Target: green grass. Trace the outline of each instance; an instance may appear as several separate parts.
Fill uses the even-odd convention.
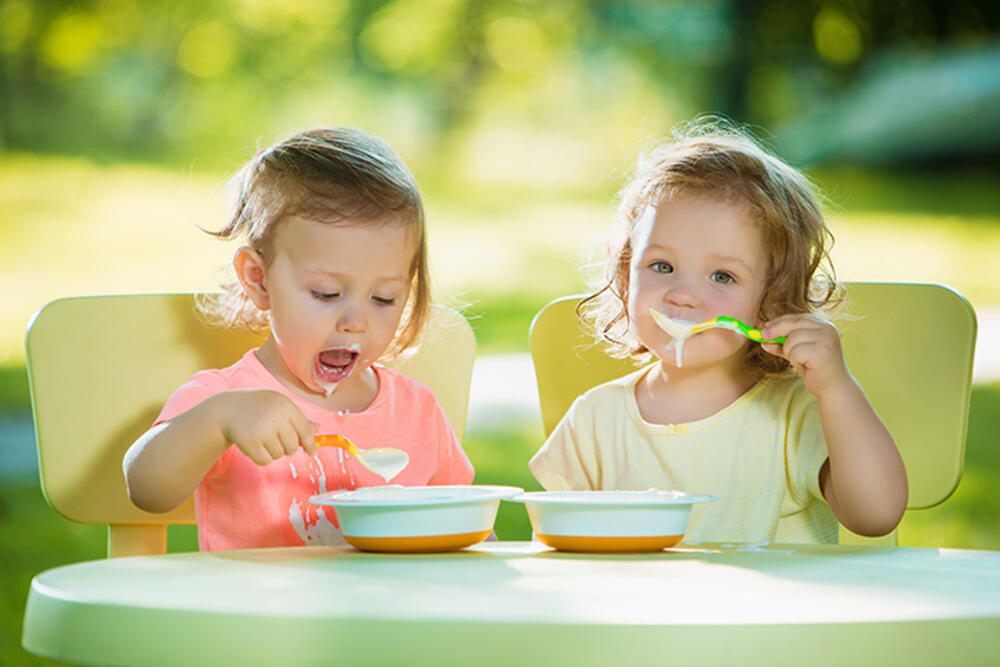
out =
[[[906,546],[944,546],[962,548],[1000,550],[1000,495],[997,490],[1000,485],[1000,450],[997,446],[997,436],[1000,432],[1000,382],[974,387],[972,392],[963,476],[956,491],[948,500],[934,508],[909,512],[899,527],[899,543]]]

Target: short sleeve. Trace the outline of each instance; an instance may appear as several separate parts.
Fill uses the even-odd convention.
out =
[[[465,452],[461,446],[452,427],[439,403],[434,398],[435,414],[435,432],[438,445],[438,469],[428,482],[433,485],[469,484],[473,481],[475,473],[472,465]]]
[[[201,371],[192,376],[189,380],[182,385],[168,398],[155,421],[154,425],[167,421],[189,410],[215,394],[220,393],[229,389],[224,381],[211,371]]]
[[[595,455],[596,447],[593,436],[594,430],[592,426],[587,427],[588,421],[585,397],[579,397],[573,404],[539,450],[529,462],[529,467],[536,480],[548,491],[576,490],[591,490],[599,488],[599,471]]]
[[[218,376],[217,371],[200,371],[193,376],[179,388],[168,398],[154,424],[155,425],[165,422],[191,409],[213,395],[226,391],[230,388],[222,378]],[[228,463],[235,448],[230,447],[216,460],[206,473],[204,478],[208,479],[216,477],[220,474]]]
[[[825,500],[820,488],[819,477],[820,471],[828,457],[828,453],[817,399],[799,382],[793,391],[789,405],[788,427],[785,451],[790,491],[792,496],[806,506],[812,499]]]

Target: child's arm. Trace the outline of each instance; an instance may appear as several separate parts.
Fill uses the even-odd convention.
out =
[[[130,499],[138,508],[151,512],[167,512],[178,506],[190,495],[214,462],[233,443],[258,465],[265,465],[283,456],[294,454],[300,445],[311,455],[315,453],[312,427],[302,412],[290,399],[276,392],[264,390],[232,390],[213,395],[189,410],[151,428],[132,444],[123,459],[123,468]]]
[[[908,488],[904,465],[893,438],[846,366],[837,329],[829,322],[810,315],[785,315],[767,324],[763,332],[766,340],[787,335],[786,343],[763,345],[765,351],[784,357],[802,378],[807,389],[817,397],[829,458],[820,473],[820,487],[834,514],[845,527],[859,535],[874,536],[887,534],[897,526],[906,508]]]

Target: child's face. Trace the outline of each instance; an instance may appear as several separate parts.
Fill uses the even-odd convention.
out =
[[[312,393],[329,395],[334,390],[356,384],[369,366],[383,354],[393,339],[409,294],[411,264],[415,251],[415,242],[407,225],[394,223],[365,225],[327,224],[300,218],[291,218],[283,222],[275,237],[273,261],[263,270],[271,328],[271,340],[281,364],[278,379]]]
[[[672,318],[700,322],[725,314],[756,326],[768,265],[760,231],[744,206],[722,200],[681,193],[646,210],[633,231],[633,253],[630,265],[628,303],[631,327],[642,343],[666,365],[676,366],[674,350],[665,348],[671,339],[652,319],[648,311],[653,308]],[[683,349],[683,366],[688,369],[727,361],[739,369],[747,342],[743,337],[721,329],[712,329],[687,339]]]

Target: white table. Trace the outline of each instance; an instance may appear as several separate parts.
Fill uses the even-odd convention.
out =
[[[117,665],[438,665],[841,664],[997,664],[1000,660],[1000,552],[912,548],[714,545],[642,555],[588,555],[553,552],[534,542],[491,542],[462,552],[428,555],[366,554],[348,548],[299,548],[177,554],[86,562],[45,571],[33,579],[24,622],[23,646],[35,654],[74,662]]]

